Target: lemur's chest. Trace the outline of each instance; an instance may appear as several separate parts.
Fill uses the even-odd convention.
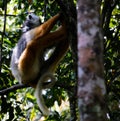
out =
[[[33,31],[30,31],[26,32],[24,36],[26,40],[27,44],[28,43],[30,42],[34,39],[35,35]]]

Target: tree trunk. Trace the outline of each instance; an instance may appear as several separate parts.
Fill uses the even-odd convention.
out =
[[[107,120],[106,116],[106,112],[104,98],[106,91],[104,80],[104,76],[103,59],[103,37],[101,29],[100,22],[99,10],[97,6],[96,0],[78,0],[77,7],[77,18],[78,24],[77,22],[78,32],[77,34],[78,38],[78,87],[77,91],[78,101],[78,106],[80,114],[80,121],[105,121]]]

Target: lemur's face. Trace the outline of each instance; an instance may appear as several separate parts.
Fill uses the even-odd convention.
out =
[[[26,20],[23,25],[22,31],[25,32],[34,28],[40,25],[41,23],[40,18],[36,15],[33,13],[29,13],[26,18]]]
[[[26,20],[27,21],[32,24],[36,25],[36,26],[40,25],[41,21],[40,23],[40,18],[36,15],[33,13],[29,13]]]

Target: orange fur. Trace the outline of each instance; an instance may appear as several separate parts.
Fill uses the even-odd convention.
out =
[[[23,36],[27,37],[26,40],[26,45],[24,50],[23,48],[23,51],[18,60],[16,59],[16,55],[18,51],[18,50],[17,46],[14,50],[13,56],[12,57],[11,66],[13,74],[18,80],[24,84],[26,84],[31,86],[34,88],[36,88],[36,95],[38,104],[40,108],[44,115],[49,115],[49,111],[45,105],[44,102],[43,98],[41,93],[44,88],[52,87],[55,82],[55,78],[53,75],[57,66],[67,51],[69,47],[69,43],[67,39],[67,32],[66,28],[65,23],[66,22],[62,21],[62,25],[55,31],[54,32],[50,32],[55,24],[60,18],[61,17],[59,13],[41,25],[37,27],[26,32]],[[52,54],[49,58],[48,60],[44,60],[44,56],[45,50],[46,49],[51,47],[55,47],[55,49]],[[46,78],[51,79],[51,83],[49,85],[43,86],[43,83],[46,82]]]
[[[55,23],[58,19],[59,18],[59,14],[57,14],[57,15],[53,17],[46,22],[41,25],[30,31],[30,34],[33,34],[34,32],[34,39],[29,42],[28,43],[25,49],[20,57],[18,65],[18,68],[22,78],[22,83],[27,84],[30,82],[30,83],[35,80],[35,84],[37,84],[37,82],[36,78],[41,70],[40,69],[42,65],[44,65],[45,62],[42,60],[40,60],[43,55],[44,49],[61,42],[67,41],[67,37],[66,28],[65,26],[58,27],[60,28],[54,32],[50,32],[50,31],[53,27]],[[61,58],[65,53],[66,52],[61,52],[64,49],[66,51],[65,47],[67,48],[69,47],[65,45],[64,45],[60,46],[60,48],[60,56],[56,56],[56,58],[53,62],[52,66],[49,67],[54,68],[52,67],[56,68],[57,63],[58,63]],[[55,70],[56,69],[51,69],[51,70]],[[53,64],[56,63],[55,65]],[[68,45],[68,43],[66,44]],[[58,58],[60,59],[57,59]]]

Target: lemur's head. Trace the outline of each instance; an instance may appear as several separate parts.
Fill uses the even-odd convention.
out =
[[[33,13],[29,13],[26,18],[26,20],[23,25],[22,30],[22,32],[26,32],[40,25],[41,23],[41,21],[39,17]]]

